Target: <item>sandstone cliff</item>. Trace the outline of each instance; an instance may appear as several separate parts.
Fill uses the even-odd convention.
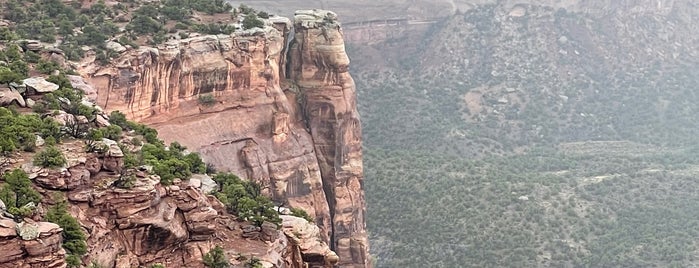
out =
[[[132,119],[154,126],[167,142],[176,141],[201,154],[205,161],[213,164],[219,171],[230,171],[262,184],[265,192],[280,204],[303,208],[314,218],[324,240],[330,243],[340,257],[340,265],[344,267],[368,267],[368,249],[365,228],[361,152],[361,134],[355,99],[354,84],[348,72],[349,59],[345,53],[341,30],[334,13],[325,11],[297,12],[293,28],[289,20],[277,17],[268,20],[264,28],[237,32],[230,35],[204,36],[173,40],[155,48],[142,48],[125,52],[110,66],[97,66],[89,62],[81,66],[81,73],[85,74],[97,90],[96,102],[109,111],[120,110]],[[294,33],[291,48],[287,47],[290,32]],[[204,104],[203,97],[215,100]]]
[[[365,267],[368,263],[367,253],[368,247],[364,216],[365,212],[361,146],[361,127],[357,110],[355,86],[349,71],[349,59],[344,50],[343,36],[334,14],[315,12],[297,12],[295,23],[296,34],[290,49],[291,67],[289,71],[291,78],[297,82],[303,97],[302,104],[306,120],[312,135],[333,223],[331,241],[340,257],[340,264],[350,267]]]

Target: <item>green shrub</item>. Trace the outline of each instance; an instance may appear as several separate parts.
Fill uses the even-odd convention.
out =
[[[291,215],[297,217],[299,217],[305,219],[310,222],[314,222],[313,218],[304,210],[299,208],[291,208]]]
[[[12,41],[18,39],[19,37],[16,33],[12,31],[8,28],[6,27],[2,27],[4,28],[0,28],[0,40],[7,41]]]
[[[89,130],[87,136],[86,134],[86,138],[92,141],[101,141],[104,137],[104,131],[101,129],[97,129],[93,128]]]
[[[0,84],[8,84],[14,82],[18,83],[22,81],[23,76],[20,74],[6,67],[0,67]]]
[[[21,115],[6,108],[0,107],[0,154],[7,154],[16,150],[21,149],[28,151],[33,151],[36,138],[36,134],[40,134],[43,138],[52,137],[57,140],[61,138],[61,133],[60,126],[56,122],[49,118],[41,119],[36,115]]]
[[[80,257],[72,254],[67,254],[66,257],[66,261],[67,267],[71,268],[75,268],[80,267],[81,263],[82,263]]]
[[[265,221],[274,223],[278,225],[281,223],[278,212],[274,209],[274,205],[269,198],[261,194],[260,186],[254,182],[244,181],[232,174],[222,173],[217,175],[213,178],[219,185],[221,190],[214,194],[220,201],[225,204],[230,213],[237,215],[240,218],[254,223],[260,227]]]
[[[199,104],[200,104],[204,106],[211,106],[215,104],[216,102],[216,101],[215,97],[211,94],[203,94],[199,96],[198,99]]]
[[[170,185],[175,178],[185,179],[191,177],[190,165],[186,162],[182,160],[174,158],[163,160],[154,162],[153,169],[154,172],[159,175],[161,179],[160,182],[165,185]]]
[[[270,15],[267,12],[261,11],[257,13],[257,16],[260,18],[265,19],[269,19]]]
[[[141,35],[148,34],[154,34],[163,30],[163,24],[157,20],[158,14],[157,8],[152,5],[144,5],[134,12],[133,18],[126,27],[127,30],[134,32]]]
[[[36,70],[37,70],[43,74],[49,74],[53,73],[53,71],[57,70],[61,71],[61,67],[54,61],[47,61],[39,58],[38,63],[36,66]]]
[[[104,137],[113,140],[118,141],[121,137],[122,133],[122,129],[120,126],[116,125],[110,125],[110,126],[103,128]]]
[[[59,149],[54,146],[49,146],[39,153],[35,154],[33,161],[34,165],[51,168],[61,167],[66,164],[66,160],[62,153]]]
[[[125,36],[121,36],[118,40],[120,44],[124,45],[128,45],[132,47],[133,48],[139,48],[139,46],[134,42]]]
[[[219,246],[217,246],[203,256],[203,261],[205,266],[211,268],[225,268],[230,267],[229,262],[225,255],[223,248]]]
[[[263,268],[264,266],[262,264],[261,260],[255,257],[251,257],[245,264],[246,267],[249,268]]]
[[[127,169],[136,167],[139,163],[140,161],[136,155],[128,149],[125,145],[121,144],[118,144],[124,155],[124,167]]]
[[[265,27],[264,26],[264,22],[259,19],[258,18],[256,14],[252,13],[247,15],[244,17],[242,24],[243,29],[251,29],[256,27],[261,28]]]
[[[122,175],[115,181],[113,185],[118,188],[124,189],[128,189],[133,188],[136,179],[135,175],[131,174],[125,174],[123,175]]]
[[[44,220],[57,224],[63,229],[63,247],[67,252],[66,260],[74,264],[80,265],[79,257],[87,253],[86,237],[78,221],[67,212],[68,205],[66,201],[62,199],[55,205],[50,207],[49,208]]]
[[[0,187],[0,198],[6,206],[9,212],[16,216],[23,217],[29,216],[33,211],[33,209],[23,209],[24,206],[30,203],[38,204],[41,199],[41,195],[31,186],[33,185],[26,173],[20,169],[15,169],[10,172],[4,174],[3,179],[5,183]]]
[[[124,114],[119,111],[113,111],[110,113],[109,120],[110,124],[113,124],[119,126],[123,129],[129,129],[128,126],[128,121],[126,118],[125,114]]]
[[[15,61],[12,61],[8,66],[13,72],[19,75],[20,75],[21,79],[28,77],[29,72],[29,68],[28,64],[23,61],[19,60]]]
[[[244,4],[240,4],[239,8],[238,6],[238,11],[243,14],[250,15],[248,14],[252,14],[257,11],[256,10]]]
[[[24,54],[24,58],[26,62],[31,63],[40,63],[41,58],[39,54],[32,51],[26,51]]]
[[[214,23],[211,23],[207,24],[194,24],[193,26],[193,30],[200,33],[207,34],[211,34],[215,35],[220,34],[230,34],[234,32],[235,31],[235,27],[231,25],[227,24]]]
[[[45,143],[46,145],[53,146],[57,144],[57,142],[55,138],[51,136],[50,136],[46,138],[45,139]]]
[[[135,137],[131,139],[131,144],[135,146],[142,146],[143,144],[141,140],[139,138]]]
[[[208,174],[213,174],[217,173],[216,167],[212,164],[210,163],[206,163],[205,173]]]

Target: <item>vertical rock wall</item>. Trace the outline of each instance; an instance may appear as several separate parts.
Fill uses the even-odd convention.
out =
[[[364,198],[361,141],[361,128],[356,103],[355,83],[349,73],[349,59],[345,51],[343,35],[335,14],[327,10],[297,11],[294,22],[295,36],[290,48],[290,78],[298,83],[303,99],[303,109],[306,122],[310,129],[323,180],[323,184],[329,207],[333,225],[331,241],[333,248],[339,256],[341,267],[369,267],[367,238],[365,222],[365,202]]]

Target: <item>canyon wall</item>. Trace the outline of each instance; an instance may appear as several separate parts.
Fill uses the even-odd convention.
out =
[[[345,51],[343,36],[334,14],[329,12],[316,11],[301,13],[297,12],[295,19],[295,37],[290,48],[290,67],[288,71],[292,80],[296,81],[303,96],[302,103],[303,111],[313,139],[332,219],[333,219],[331,243],[340,257],[340,264],[346,267],[366,267],[368,263],[368,246],[364,216],[366,207],[364,201],[361,141],[361,126],[357,110],[355,84],[349,73],[349,59]]]
[[[228,171],[261,184],[264,192],[280,205],[302,208],[309,213],[321,230],[321,237],[337,251],[341,267],[368,267],[368,251],[364,219],[364,201],[362,181],[361,136],[352,80],[348,72],[348,60],[344,50],[341,31],[334,13],[325,11],[298,12],[293,29],[289,19],[277,17],[267,20],[264,29],[257,28],[226,35],[210,35],[171,40],[157,47],[128,50],[110,65],[100,67],[90,63],[81,66],[81,73],[85,74],[97,90],[96,102],[109,111],[119,110],[132,119],[155,127],[166,142],[176,141],[201,154],[203,159],[220,171]],[[291,55],[287,63],[287,51],[291,31],[295,33]]]

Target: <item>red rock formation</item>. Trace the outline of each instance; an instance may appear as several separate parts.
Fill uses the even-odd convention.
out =
[[[287,33],[291,31],[291,24],[285,19],[274,18],[264,30],[238,32],[228,36],[203,36],[171,41],[156,48],[144,48],[125,52],[112,66],[102,67],[86,64],[82,69],[97,90],[97,103],[107,110],[121,110],[129,117],[155,127],[167,142],[176,141],[201,154],[206,162],[214,164],[218,170],[229,171],[262,184],[264,191],[280,204],[305,209],[315,220],[325,241],[332,241],[340,256],[340,265],[348,267],[367,267],[367,247],[364,218],[364,201],[362,184],[361,137],[352,80],[348,72],[348,62],[338,25],[333,22],[334,14],[327,12],[304,12],[302,16],[297,16],[295,38],[291,61],[287,63]],[[199,97],[211,95],[215,101],[200,102]],[[286,66],[293,69],[288,80]],[[309,111],[319,115],[308,115]]]
[[[0,267],[31,268],[61,268],[66,267],[65,260],[65,251],[61,246],[62,237],[61,232],[61,228],[56,224],[45,222],[35,222],[27,221],[19,224],[0,215],[0,248],[2,253],[0,253]],[[20,233],[25,234],[20,237]]]
[[[335,14],[328,11],[297,11],[295,19],[295,37],[290,50],[291,56],[291,67],[289,71],[292,79],[296,81],[305,100],[303,107],[307,122],[310,127],[328,201],[333,222],[333,235],[331,242],[340,258],[340,267],[369,267],[368,252],[368,243],[364,216],[366,208],[364,198],[361,141],[361,128],[356,103],[355,83],[349,73],[349,59],[345,52],[343,36]]]

